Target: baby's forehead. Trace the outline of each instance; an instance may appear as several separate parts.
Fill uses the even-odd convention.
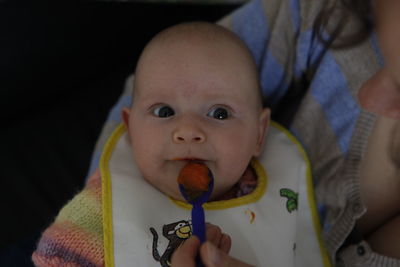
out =
[[[251,54],[246,46],[240,38],[230,31],[218,25],[209,23],[197,22],[195,23],[187,23],[174,26],[163,31],[155,36],[148,44],[141,55],[144,57],[148,54],[159,52],[160,53],[165,53],[169,54],[174,52],[178,53],[183,49],[194,52],[198,49],[203,48],[218,50],[224,49],[226,55],[230,52],[229,57],[238,57],[243,56],[252,58]]]
[[[205,79],[214,72],[219,74],[221,69],[226,69],[226,73],[236,73],[232,76],[242,76],[241,82],[249,82],[255,89],[254,93],[259,94],[258,71],[251,54],[244,43],[234,34],[226,29],[216,25],[207,23],[195,23],[187,25],[179,25],[166,30],[153,38],[144,50],[139,60],[136,70],[135,90],[146,90],[146,83],[150,80],[160,78],[153,75],[157,70],[163,69],[163,71],[171,72],[177,64],[187,64],[188,67],[198,64],[204,63],[209,71],[204,76]],[[221,62],[227,62],[223,65]]]

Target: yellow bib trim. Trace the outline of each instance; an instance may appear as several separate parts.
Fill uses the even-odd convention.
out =
[[[104,148],[100,161],[100,169],[102,181],[102,198],[103,220],[104,251],[104,259],[106,267],[114,267],[114,246],[112,214],[112,191],[111,178],[109,166],[109,162],[113,151],[121,135],[125,132],[125,128],[123,124],[120,124],[114,131],[111,136],[107,141]]]
[[[317,209],[315,197],[314,188],[311,169],[311,164],[309,159],[304,149],[298,140],[284,127],[277,122],[271,121],[271,126],[273,126],[286,134],[289,139],[294,143],[300,152],[307,166],[306,178],[307,188],[307,198],[309,202],[313,224],[316,231],[317,236],[320,250],[322,256],[324,267],[331,267],[332,265],[329,258],[329,255],[326,249],[325,244],[322,237],[322,232],[321,225]]]

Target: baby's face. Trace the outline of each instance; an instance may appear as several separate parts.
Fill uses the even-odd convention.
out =
[[[188,47],[183,46],[168,47],[167,51],[155,52],[147,57],[136,77],[135,94],[132,107],[124,111],[123,116],[128,129],[136,163],[145,179],[161,191],[176,199],[183,199],[178,188],[177,177],[183,166],[190,160],[200,160],[212,170],[215,179],[213,197],[220,195],[231,188],[243,174],[252,157],[260,153],[262,142],[269,119],[269,111],[261,109],[256,88],[257,82],[238,58],[229,56],[229,51],[210,49],[202,47]]]

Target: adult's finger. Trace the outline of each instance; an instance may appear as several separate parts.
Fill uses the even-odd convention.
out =
[[[227,254],[229,254],[231,247],[231,240],[230,236],[226,234],[222,234],[222,236],[220,240],[220,243],[218,244],[218,248],[223,252]]]
[[[251,267],[251,265],[245,263],[230,256],[226,253],[222,251],[213,244],[210,242],[206,242],[201,246],[200,251],[201,259],[205,266],[210,267]]]
[[[221,228],[217,226],[207,222],[206,227],[206,240],[212,243],[220,249],[226,253],[229,253],[231,246],[231,240],[230,236],[222,232]]]
[[[219,243],[222,235],[222,231],[220,227],[216,225],[214,225],[210,223],[206,223],[206,239],[215,245],[218,246]]]
[[[171,264],[172,267],[195,267],[195,259],[198,252],[200,246],[200,242],[198,238],[195,236],[193,236],[188,239],[179,247],[176,250],[172,255]]]

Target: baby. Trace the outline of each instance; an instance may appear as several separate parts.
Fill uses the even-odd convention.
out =
[[[123,120],[128,130],[135,161],[144,178],[155,187],[172,198],[183,200],[178,188],[177,179],[180,170],[190,159],[204,162],[216,177],[212,199],[219,198],[237,183],[247,168],[252,158],[260,154],[269,120],[269,109],[262,109],[262,103],[257,70],[251,55],[243,43],[232,33],[221,27],[202,23],[180,25],[169,29],[156,36],[144,50],[137,65],[132,107],[123,110]]]
[[[292,137],[279,126],[271,127],[267,138],[267,129],[269,125],[269,109],[263,108],[257,69],[252,56],[242,41],[231,32],[219,26],[202,22],[182,24],[169,28],[155,36],[145,48],[137,64],[132,107],[123,109],[122,116],[124,126],[117,129],[106,145],[100,165],[101,172],[97,171],[88,182],[86,188],[71,201],[61,212],[55,223],[44,234],[33,257],[36,266],[60,266],[66,263],[77,266],[169,266],[172,252],[191,235],[190,210],[179,190],[177,178],[181,169],[190,161],[202,162],[211,170],[215,178],[211,201],[204,205],[207,220],[222,227],[231,236],[233,245],[231,253],[238,258],[254,265],[289,266],[294,263],[305,266],[321,266],[326,258],[316,224],[316,210],[307,188],[310,184],[309,166],[303,151]],[[265,139],[268,143],[267,150],[263,151]],[[158,237],[161,232],[164,238]]]

